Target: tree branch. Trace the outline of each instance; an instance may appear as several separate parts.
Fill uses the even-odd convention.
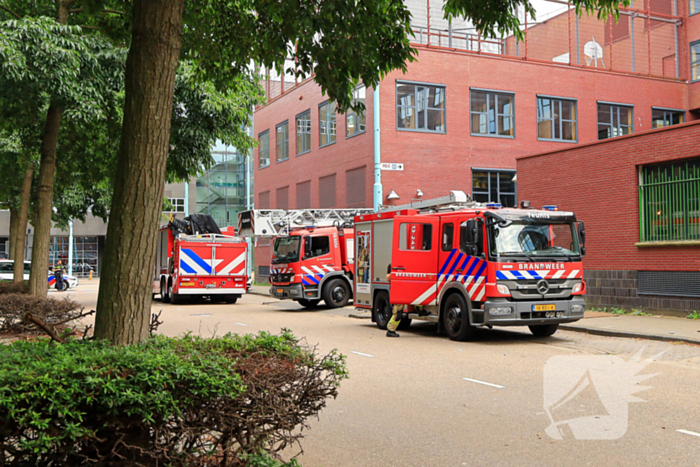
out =
[[[15,17],[17,19],[22,19],[22,17],[7,7],[3,5],[0,5],[0,9],[1,9],[9,13]]]
[[[73,9],[69,10],[69,14],[72,13],[78,13],[83,11],[83,8],[76,8],[78,9]]]
[[[119,11],[115,10],[106,9],[102,11],[105,13],[109,13],[123,16],[127,16],[128,15],[124,12]]]
[[[25,314],[25,319],[35,324],[45,331],[54,341],[61,343],[65,343],[64,339],[58,335],[53,327],[48,325],[38,318],[34,316],[30,313]]]
[[[79,26],[83,29],[96,30],[101,30],[98,27],[85,25],[83,25]]]

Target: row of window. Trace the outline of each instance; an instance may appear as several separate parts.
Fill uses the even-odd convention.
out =
[[[397,129],[401,131],[417,131],[439,133],[446,133],[446,94],[444,86],[436,85],[399,83],[397,84],[396,105]],[[515,95],[511,92],[471,89],[470,97],[471,135],[515,138]],[[537,127],[538,139],[548,141],[578,141],[578,125],[577,100],[557,97],[537,96]],[[633,106],[598,102],[598,138],[603,139],[633,133],[634,129]],[[333,102],[325,102],[318,107],[319,127],[319,148],[336,142],[336,110]],[[301,155],[311,150],[311,111],[307,110],[296,117],[296,154]],[[685,122],[685,112],[681,110],[652,108],[652,129]],[[276,126],[276,160],[280,162],[289,159],[289,122],[285,121]],[[365,115],[349,111],[346,115],[346,137],[364,132],[366,128]],[[259,134],[259,167],[264,168],[270,164],[270,134],[267,130]],[[700,74],[700,41],[694,53],[694,73]],[[355,91],[355,100],[364,104],[366,89],[362,86]]]
[[[336,107],[334,102],[325,102],[318,106],[319,130],[319,147],[323,147],[336,142]],[[296,125],[296,156],[311,151],[311,111],[310,109],[296,116],[295,121]],[[276,126],[276,161],[280,162],[289,159],[289,121],[284,121]],[[364,114],[349,110],[346,114],[346,136],[350,137],[366,131],[366,118]],[[270,132],[267,130],[259,134],[259,168],[270,166]],[[354,102],[366,103],[366,88],[361,85],[353,93]]]

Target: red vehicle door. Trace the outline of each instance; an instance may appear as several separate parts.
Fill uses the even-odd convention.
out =
[[[438,218],[427,216],[396,216],[394,220],[393,232],[390,294],[391,304],[431,305],[436,303],[437,277],[437,265],[440,234],[438,228]]]

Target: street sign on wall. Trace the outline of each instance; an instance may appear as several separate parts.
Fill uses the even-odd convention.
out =
[[[381,164],[381,170],[394,171],[403,171],[404,169],[404,164],[402,163],[392,163],[384,162],[382,163]]]

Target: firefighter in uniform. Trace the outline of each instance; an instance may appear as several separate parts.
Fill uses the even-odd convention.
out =
[[[386,337],[397,337],[401,336],[395,331],[398,327],[403,316],[404,305],[394,304],[392,310],[392,316],[388,323]],[[389,265],[387,269],[387,281],[391,282],[391,265]]]
[[[56,290],[62,291],[64,287],[63,275],[64,271],[61,260],[58,260],[53,269],[54,276],[56,281],[55,286]]]

